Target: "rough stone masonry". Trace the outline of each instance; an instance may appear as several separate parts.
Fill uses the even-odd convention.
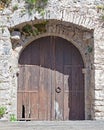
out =
[[[104,119],[104,21],[101,20],[101,16],[103,13],[102,9],[99,9],[98,6],[103,6],[104,2],[103,0],[49,0],[46,8],[45,9],[45,15],[40,15],[35,9],[30,16],[28,12],[25,8],[25,4],[24,0],[13,0],[8,7],[0,11],[0,106],[7,106],[7,114],[5,115],[5,119],[9,119],[11,113],[17,115],[17,88],[18,84],[17,80],[18,66],[18,60],[20,53],[25,46],[34,40],[43,36],[53,35],[62,37],[70,41],[79,49],[84,61],[85,65],[83,72],[85,75],[85,119]],[[22,35],[19,31],[10,32],[13,28],[17,28],[21,29],[24,25],[24,23],[31,23],[31,22],[35,23],[40,22],[45,20],[49,20],[47,27],[47,31],[36,36],[32,36],[26,37]],[[18,9],[13,10],[14,5],[18,5]],[[55,27],[61,22],[63,26]]]

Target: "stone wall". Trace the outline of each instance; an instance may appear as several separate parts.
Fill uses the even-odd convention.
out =
[[[26,41],[22,42],[21,41],[21,36],[19,43],[23,43],[21,45],[17,44],[16,45],[14,50],[13,45],[20,39],[16,39],[12,42],[13,38],[10,34],[10,29],[23,26],[24,24],[32,22],[36,22],[40,20],[50,20],[54,19],[57,20],[62,21],[67,24],[69,23],[75,28],[79,27],[79,31],[82,31],[83,29],[88,30],[92,33],[86,33],[86,30],[83,36],[83,40],[85,37],[85,43],[81,43],[83,45],[83,49],[81,49],[75,44],[75,46],[79,49],[80,49],[81,55],[86,53],[86,43],[91,44],[93,48],[93,52],[87,57],[89,58],[84,58],[84,55],[82,55],[84,60],[85,59],[91,59],[89,60],[85,60],[85,68],[84,73],[87,73],[87,76],[85,77],[86,91],[87,91],[86,98],[88,101],[85,102],[87,107],[86,118],[87,119],[104,119],[104,81],[104,77],[103,73],[104,69],[104,32],[103,23],[100,19],[100,16],[102,12],[102,10],[97,8],[98,5],[100,5],[104,4],[104,0],[49,0],[44,15],[40,15],[37,11],[34,10],[30,16],[27,10],[25,10],[25,2],[22,0],[12,0],[12,2],[9,6],[9,7],[4,9],[3,11],[0,11],[0,105],[5,105],[7,108],[7,114],[6,116],[8,119],[10,114],[15,114],[16,116],[17,102],[17,78],[16,74],[18,71],[18,60],[20,52],[24,46],[28,44],[31,42],[27,37]],[[17,4],[18,4],[18,9],[13,11],[13,7]],[[41,35],[40,36],[33,37],[32,41],[39,37],[41,37]],[[74,41],[72,39],[72,43],[76,42],[75,38]],[[47,33],[42,35],[48,35],[49,33],[50,32]],[[56,36],[58,34],[54,32],[53,32]],[[67,36],[63,35],[65,36],[63,37],[67,39]],[[78,35],[78,39],[82,40]],[[81,41],[76,41],[79,42],[80,43]]]

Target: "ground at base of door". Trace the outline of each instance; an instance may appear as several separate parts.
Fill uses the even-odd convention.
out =
[[[104,130],[104,120],[100,120],[102,121],[32,121],[24,122],[26,121],[22,122],[24,121],[20,122],[5,122],[1,121],[0,124],[0,130]]]

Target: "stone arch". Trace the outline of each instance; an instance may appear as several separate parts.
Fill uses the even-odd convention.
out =
[[[18,37],[18,34],[13,33],[13,37],[10,38],[13,39],[13,42],[11,43],[15,44],[16,42],[20,44],[16,45],[20,48],[17,49],[16,47],[14,50],[17,50],[18,54],[22,52],[20,51],[33,41],[39,38],[52,35],[53,36],[58,36],[63,38],[69,41],[76,47],[77,47],[81,54],[83,58],[85,64],[86,62],[86,56],[85,54],[87,50],[86,51],[87,47],[87,42],[91,45],[92,48],[93,46],[93,29],[90,29],[85,27],[81,25],[79,26],[78,24],[74,24],[69,22],[56,20],[54,19],[50,19],[52,20],[48,20],[49,24],[49,29],[51,26],[51,30],[46,30],[48,31],[39,34],[39,35],[26,38],[25,41],[22,41],[22,39],[19,35],[19,40],[18,42],[18,38],[16,40],[15,37],[16,36]],[[17,28],[15,29],[19,28],[21,29],[24,25],[28,24],[32,25],[33,23],[35,24],[40,23],[46,21],[44,20],[34,20],[36,21],[31,21],[20,24],[15,26],[9,29],[11,30]],[[58,29],[60,30],[57,32],[56,28],[58,27],[55,27],[59,25],[60,26]],[[69,30],[69,33],[71,29],[71,34],[67,34]],[[78,37],[80,37],[81,35],[81,38],[78,39]],[[62,30],[59,29],[60,28],[62,28]],[[89,40],[91,41],[88,42],[88,40]],[[54,25],[55,24],[57,25]],[[53,30],[55,31],[52,31]],[[19,55],[18,56],[19,58]]]
[[[72,43],[79,51],[80,52],[83,59],[85,68],[82,70],[85,76],[84,75],[85,79],[84,78],[85,82],[85,119],[89,119],[93,118],[93,113],[92,108],[91,108],[93,103],[92,102],[92,96],[94,96],[90,91],[93,87],[92,83],[91,82],[91,77],[93,77],[91,70],[93,66],[93,30],[91,29],[89,29],[80,25],[80,26],[69,22],[61,21],[53,19],[54,20],[48,20],[48,23],[46,32],[43,32],[35,36],[30,36],[26,37],[26,35],[24,39],[23,40],[24,34],[22,37],[20,33],[19,36],[16,32],[16,35],[14,30],[15,28],[21,30],[21,29],[24,25],[28,24],[32,25],[36,23],[40,23],[44,21],[45,20],[36,20],[28,22],[23,23],[19,25],[17,25],[12,28],[10,28],[11,34],[13,34],[11,38],[12,40],[12,45],[16,44],[15,45],[14,52],[16,52],[15,58],[17,62],[15,63],[17,67],[17,71],[18,69],[18,60],[21,53],[25,48],[27,45],[31,44],[31,42],[39,38],[47,36],[58,36],[63,38]],[[18,37],[20,38],[16,39],[17,35]],[[16,87],[17,89],[17,85],[16,83]],[[58,27],[56,26],[59,25]]]
[[[80,12],[75,12],[73,11],[72,13],[68,7],[63,8],[65,9],[60,10],[60,8],[57,12],[58,12],[58,15],[56,15],[56,12],[55,10],[47,10],[46,9],[45,14],[46,15],[42,16],[39,14],[37,13],[38,14],[33,13],[35,14],[32,14],[31,18],[30,15],[29,17],[27,13],[23,15],[23,17],[19,17],[15,15],[13,15],[11,20],[9,21],[9,25],[8,25],[10,28],[25,22],[33,21],[37,19],[40,20],[49,19],[47,20],[56,19],[60,21],[63,21],[70,22],[70,23],[85,27],[85,28],[90,29],[94,29],[95,27],[95,22],[93,18],[91,16],[90,19],[87,15],[83,14],[78,13]],[[15,22],[16,16],[18,20],[16,21]],[[20,14],[18,15],[20,16]]]

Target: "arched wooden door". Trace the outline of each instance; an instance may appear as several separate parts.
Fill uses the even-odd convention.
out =
[[[70,43],[66,40],[59,37],[48,36],[34,41],[26,47],[23,51],[20,56],[19,63],[19,68],[20,70],[18,78],[18,111],[17,116],[18,114],[18,120],[81,120],[85,119],[85,114],[84,87],[84,77],[82,73],[82,68],[84,67],[82,58],[77,48],[75,47]]]

